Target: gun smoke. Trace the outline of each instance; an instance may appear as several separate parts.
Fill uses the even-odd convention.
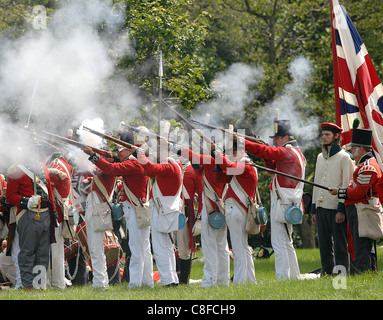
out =
[[[11,114],[12,122],[21,127],[27,126],[38,131],[43,130],[65,136],[69,128],[78,128],[84,118],[102,118],[109,128],[116,129],[123,115],[128,114],[133,117],[137,114],[137,109],[141,102],[139,91],[127,81],[127,76],[120,71],[116,73],[116,65],[121,57],[135,54],[127,29],[124,29],[125,17],[123,8],[111,1],[87,0],[58,1],[58,6],[45,29],[36,30],[27,25],[30,29],[22,36],[14,40],[0,38],[0,94],[2,98],[0,108],[4,114]],[[8,150],[3,137],[10,133],[1,124],[0,133],[2,144],[2,150]],[[10,119],[3,118],[3,123],[11,123]],[[22,145],[22,141],[16,141]]]

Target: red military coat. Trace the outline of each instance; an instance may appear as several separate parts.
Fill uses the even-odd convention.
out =
[[[50,177],[52,188],[54,190],[56,189],[60,196],[64,200],[70,196],[71,186],[71,170],[68,161],[63,157],[54,159],[51,163],[48,164],[48,170]],[[58,199],[56,199],[56,207],[58,215],[58,221],[59,223],[63,222],[63,213]]]
[[[380,187],[378,183],[382,175],[381,170],[375,158],[371,154],[367,154],[361,158],[355,170],[354,171],[352,179],[346,191],[346,196],[345,205],[350,205],[361,202],[367,204],[369,199],[374,197],[379,198],[378,192]]]
[[[266,167],[300,178],[302,179],[304,163],[304,157],[296,141],[295,140],[287,142],[284,146],[279,147],[275,147],[252,142],[245,140],[245,149],[250,153],[265,160]],[[277,179],[280,187],[289,188],[295,188],[299,182],[299,181],[279,175],[276,175],[275,179]],[[272,183],[269,188],[272,189]]]
[[[7,189],[6,198],[7,202],[17,207],[16,215],[18,215],[23,209],[28,210],[27,204],[30,197],[34,195],[34,181],[15,164],[8,169]],[[36,170],[31,170],[26,164],[26,167],[36,174],[36,178],[40,179],[44,183],[47,188],[48,194],[45,193],[40,186],[37,185],[37,194],[42,197],[42,208],[48,207],[48,202],[51,204],[54,211],[56,210],[54,203],[53,195],[51,186],[51,182],[47,167],[43,163],[39,163],[39,168]]]
[[[232,170],[233,175],[229,176],[231,180],[235,176],[240,185],[246,193],[246,195],[250,197],[253,202],[255,198],[255,192],[257,185],[257,172],[254,167],[246,164],[246,163],[250,163],[249,159],[245,159],[242,161],[236,161],[234,162],[227,158],[225,154],[220,154],[217,158],[217,162],[222,163],[220,165],[226,172],[228,175]],[[230,184],[226,194],[226,199],[231,198],[235,199],[239,203],[240,203],[246,211],[249,203],[242,203]]]
[[[124,182],[131,192],[139,199],[144,203],[146,202],[146,195],[147,191],[148,177],[144,175],[144,170],[137,159],[133,157],[129,159],[119,163],[111,163],[100,157],[98,161],[95,163],[97,167],[101,169],[105,174],[113,176],[122,176]],[[123,191],[123,197],[120,201],[130,201],[126,195]],[[124,188],[121,189],[124,190]]]
[[[193,164],[199,164],[203,169],[203,175],[204,177],[213,189],[218,196],[218,197],[222,199],[224,189],[226,185],[227,181],[226,174],[222,171],[215,172],[214,170],[216,166],[216,160],[212,156],[208,155],[203,155],[195,152],[185,147],[181,150],[181,156],[185,158],[190,160]],[[214,211],[219,211],[217,204],[208,197],[208,200],[212,206]]]

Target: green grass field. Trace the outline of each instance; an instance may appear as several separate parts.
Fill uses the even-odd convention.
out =
[[[39,290],[32,291],[16,290],[11,289],[0,291],[0,300],[206,300],[330,300],[378,300],[383,299],[383,274],[378,272],[355,276],[349,276],[343,279],[332,277],[324,277],[317,279],[280,281],[276,279],[274,268],[274,254],[268,259],[254,260],[257,284],[230,285],[226,287],[202,288],[200,283],[195,283],[168,288],[156,283],[154,290],[146,288],[130,290],[125,283],[110,286],[109,290],[94,290],[90,284],[82,287],[70,287],[63,290],[49,288],[45,291]],[[297,252],[301,273],[308,273],[320,267],[319,253],[318,249],[297,249]],[[195,260],[192,269],[191,279],[201,279],[203,275],[203,262]],[[383,248],[378,248],[378,258],[379,266],[383,266]],[[202,254],[199,250],[196,257],[201,258]]]

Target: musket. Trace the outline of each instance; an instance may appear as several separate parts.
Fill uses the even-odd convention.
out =
[[[223,132],[226,132],[230,134],[234,134],[231,130],[223,128],[206,123],[201,122],[197,120],[192,119],[189,121],[194,122],[207,128],[214,130],[219,130]],[[240,136],[248,140],[256,143],[260,143],[264,144],[264,142],[260,139],[258,139],[254,137],[243,134],[236,132],[238,133],[235,133],[238,136]]]
[[[330,191],[330,188],[313,182],[300,178],[284,173],[276,170],[258,165],[254,163],[250,163],[246,165],[248,165],[253,166],[262,170],[264,170],[273,173],[289,178],[302,182],[308,184],[312,185],[325,190]]]
[[[207,137],[201,132],[192,124],[183,116],[169,105],[166,101],[164,101],[168,108],[171,110],[183,121],[191,128],[195,130],[195,132],[196,132],[207,142],[214,145],[218,148],[222,150],[222,148],[217,145]]]
[[[114,137],[109,135],[104,134],[93,129],[83,126],[83,129],[92,133],[98,136],[108,140],[114,142],[114,143],[129,149],[138,149],[138,147]]]
[[[128,125],[124,123],[120,123],[121,126],[133,131],[142,135],[159,139],[165,139],[169,142],[175,144],[183,146],[187,146],[174,140],[172,140],[158,134],[148,131],[144,131],[132,126]]]
[[[70,145],[72,145],[81,149],[83,149],[89,145],[87,145],[82,143],[74,140],[73,139],[69,139],[55,134],[44,131],[42,131],[43,134],[48,135],[52,138]],[[112,157],[111,153],[107,151],[97,148],[90,146],[88,147],[90,147],[96,152],[105,157],[109,157],[108,158]]]

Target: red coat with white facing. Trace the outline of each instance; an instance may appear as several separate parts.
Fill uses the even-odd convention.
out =
[[[33,180],[16,165],[14,165],[8,169],[8,173],[6,199],[8,203],[13,205],[17,207],[17,215],[24,209],[28,210],[27,204],[30,197],[34,195],[34,184]],[[47,207],[48,200],[53,206],[53,210],[56,210],[54,203],[50,177],[46,165],[40,162],[38,170],[31,171],[35,173],[37,178],[38,178],[46,185],[48,192],[48,196],[44,193],[40,186],[37,185],[37,194],[42,196],[42,208]]]
[[[224,171],[216,172],[214,171],[216,164],[216,160],[212,156],[208,155],[203,155],[195,152],[185,147],[181,150],[181,156],[185,158],[190,160],[193,164],[199,164],[203,169],[203,174],[205,178],[214,190],[218,196],[218,197],[222,198],[224,188],[227,182],[227,177]],[[209,199],[214,211],[219,211],[217,204]]]
[[[193,169],[192,165],[189,165],[184,172],[183,181],[183,183],[187,192],[191,199],[191,203],[193,203],[193,201],[195,193],[199,194],[198,195],[199,203],[198,212],[201,212],[202,208],[202,194],[203,190],[202,179],[202,175],[194,169]]]
[[[365,154],[360,160],[353,174],[352,180],[347,188],[339,188],[339,198],[345,199],[345,205],[350,205],[360,203],[368,204],[368,199],[375,198],[379,198],[378,190],[380,192],[378,183],[382,175],[381,170],[375,158],[370,154]]]
[[[229,176],[231,180],[235,176],[240,185],[249,197],[254,201],[255,197],[255,192],[257,185],[257,172],[254,167],[246,164],[250,163],[249,159],[245,159],[241,161],[236,161],[234,162],[227,158],[225,154],[221,154],[217,156],[217,162],[222,163],[220,165],[226,172],[228,175],[231,171],[234,175]],[[247,210],[248,203],[243,204],[237,195],[234,191],[230,184],[229,185],[225,199],[232,198],[242,205],[243,208]]]
[[[51,182],[52,187],[53,191],[55,188],[59,194],[64,200],[70,196],[71,184],[71,170],[68,161],[63,157],[54,159],[51,163],[48,164],[48,170]],[[58,222],[63,222],[63,213],[61,209],[56,198],[56,207],[58,214],[59,219]]]
[[[124,182],[131,192],[139,199],[144,203],[146,202],[146,195],[147,189],[148,177],[144,175],[144,170],[137,159],[133,157],[129,159],[122,162],[111,163],[100,157],[96,163],[95,163],[97,167],[101,169],[105,174],[113,176],[122,176]],[[121,201],[130,201],[126,195],[124,191]],[[121,190],[124,190],[123,186]]]
[[[163,196],[175,196],[180,188],[182,180],[181,171],[182,166],[180,162],[167,161],[160,163],[154,163],[148,159],[144,153],[139,153],[137,157],[138,160],[148,176],[156,179],[159,188]],[[151,191],[151,193],[150,198],[154,197],[153,196]]]
[[[301,162],[304,162],[304,157],[296,141],[289,141],[284,145],[280,147],[275,147],[252,142],[245,140],[245,148],[249,153],[265,160],[266,167],[300,178],[302,178],[302,169]],[[279,175],[275,176],[278,181],[280,187],[289,188],[295,188],[299,182],[299,181]],[[273,183],[273,179],[271,183]]]

